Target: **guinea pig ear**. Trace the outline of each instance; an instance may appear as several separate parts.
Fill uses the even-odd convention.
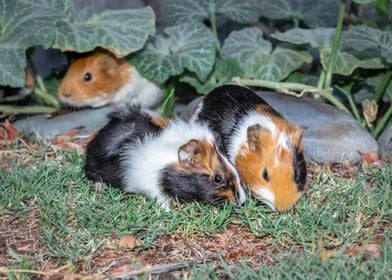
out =
[[[178,151],[178,159],[181,166],[185,168],[190,168],[195,166],[199,161],[200,157],[202,157],[203,153],[203,147],[199,141],[195,139],[192,139],[187,143],[181,146]]]
[[[118,63],[116,59],[112,56],[108,54],[101,54],[99,58],[98,63],[102,68],[104,71],[110,74],[112,72],[116,69],[118,68]]]
[[[263,130],[262,126],[258,124],[256,124],[247,128],[247,140],[249,148],[251,151],[255,151],[257,150],[257,146],[260,144],[261,140],[261,133]]]

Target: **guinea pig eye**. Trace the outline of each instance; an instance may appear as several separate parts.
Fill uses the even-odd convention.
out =
[[[264,167],[262,174],[263,179],[267,182],[269,182],[270,178],[269,177],[268,170],[265,168]]]
[[[223,182],[223,178],[219,175],[214,175],[213,180],[213,182],[217,185],[221,184]]]
[[[84,81],[86,82],[91,81],[92,77],[91,73],[87,72],[87,74],[86,72],[83,78]]]

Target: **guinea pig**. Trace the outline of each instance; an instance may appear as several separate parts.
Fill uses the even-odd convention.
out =
[[[182,201],[198,201],[217,205],[226,201],[237,204],[242,204],[245,200],[245,192],[241,185],[239,176],[235,168],[219,150],[214,135],[206,124],[196,122],[190,123],[181,120],[169,121],[154,118],[150,114],[136,106],[127,106],[116,110],[109,114],[109,123],[99,131],[96,136],[88,145],[84,169],[87,177],[95,182],[103,182],[118,187],[126,192],[139,193],[151,198],[155,198],[165,209],[169,209],[171,200],[176,198]]]
[[[222,85],[203,97],[190,120],[207,122],[211,129],[220,135],[223,148],[227,156],[234,164],[244,185],[248,187],[252,194],[274,210],[283,211],[292,207],[305,191],[307,169],[305,163],[301,141],[303,129],[287,121],[282,115],[277,112],[255,93],[249,89],[236,85]]]
[[[68,106],[79,107],[83,107],[87,106],[94,107],[99,107],[108,104],[136,104],[146,108],[156,108],[163,99],[163,90],[157,85],[141,76],[137,70],[124,58],[118,59],[108,51],[101,50],[97,50],[81,58],[77,59],[71,64],[58,88],[57,95],[60,101]]]

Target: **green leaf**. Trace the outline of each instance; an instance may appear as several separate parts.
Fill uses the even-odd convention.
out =
[[[256,22],[259,17],[259,7],[258,0],[236,1],[238,0],[196,0],[198,1],[190,0],[167,0],[163,2],[162,10],[167,24],[172,25],[183,23],[187,23],[196,21],[201,22],[209,18],[212,13],[217,14],[222,14],[234,21],[242,23],[249,23]]]
[[[336,64],[334,66],[333,73],[342,75],[347,76],[351,75],[355,69],[359,68],[368,69],[382,69],[386,67],[381,63],[381,59],[377,57],[360,60],[351,54],[346,52],[337,52]],[[320,53],[321,62],[324,70],[327,70],[331,53],[332,50],[322,49]]]
[[[263,0],[261,3],[260,11],[263,16],[267,18],[281,20],[290,19],[294,19],[294,18],[302,20],[308,27],[331,27],[336,25],[337,21],[339,5],[339,0],[327,0],[329,1],[322,0]]]
[[[335,28],[324,28],[320,28],[310,29],[294,28],[282,33],[278,31],[270,36],[281,41],[288,42],[299,45],[304,44],[308,44],[312,47],[318,49],[326,47],[330,48],[332,44],[333,39],[335,35]]]
[[[56,18],[59,14],[52,11],[48,6],[43,6],[38,10],[34,1],[29,2],[17,0],[12,1],[0,0],[0,11],[1,15],[0,20],[0,85],[19,86],[24,86],[24,69],[26,65],[25,50],[34,45],[41,45],[46,48],[49,47],[53,39],[55,28],[53,18]]]
[[[188,23],[175,26],[169,27],[164,30],[165,35],[157,35],[152,42],[148,43],[144,49],[136,54],[131,59],[131,63],[139,70],[142,75],[151,80],[161,83],[165,82],[169,77],[181,74],[186,69],[195,73],[199,79],[204,80],[208,75],[212,69],[214,64],[216,51],[215,46],[215,38],[211,31],[201,23]]]
[[[219,85],[221,85],[229,82],[235,77],[244,77],[244,71],[235,60],[231,59],[221,60],[223,59],[217,59],[213,70],[205,82],[202,82],[198,79],[196,77],[187,75],[181,78],[180,81],[187,83],[194,87],[199,94],[206,94]]]
[[[388,16],[389,12],[389,6],[390,1],[388,0],[376,0],[376,9],[379,15],[384,17]]]
[[[344,37],[342,41],[342,49],[349,50],[353,49],[359,51],[370,50],[374,51],[378,53],[390,64],[392,64],[392,30],[381,30],[368,27],[369,26],[361,25],[359,26],[352,26],[349,30],[345,32]]]
[[[225,59],[230,58],[236,60],[245,71],[245,76],[249,78],[254,78],[272,81],[280,81],[287,77],[292,72],[300,67],[305,63],[309,63],[313,60],[309,53],[296,51],[284,48],[278,46],[273,50],[270,42],[263,39],[263,32],[259,29],[254,27],[252,28],[246,28],[240,31],[235,31],[230,34],[224,43],[222,50],[222,57]]]
[[[26,64],[25,50],[30,47],[40,45],[46,48],[51,47],[69,51],[85,52],[99,46],[110,50],[119,56],[123,56],[142,48],[149,35],[155,34],[154,19],[154,14],[150,7],[136,10],[106,11],[97,16],[91,9],[76,10],[71,0],[60,1],[56,0],[37,0],[33,1],[17,0],[0,0],[0,85],[8,85],[14,87],[24,86],[24,68]]]
[[[305,29],[296,28],[283,33],[278,32],[271,35],[272,37],[282,41],[288,42],[299,45],[304,44],[310,44],[310,46],[319,50],[322,66],[326,71],[331,51],[331,47],[335,32],[335,28],[327,28]],[[337,54],[337,60],[332,73],[344,75],[351,75],[356,68],[375,69],[381,69],[386,67],[382,63],[380,58],[376,56],[363,58],[358,58],[349,52],[340,50]],[[350,35],[343,31],[343,41]]]
[[[367,84],[373,87],[374,87],[374,91],[379,87],[383,80],[386,74],[384,73],[380,73],[382,74],[372,77],[368,78],[366,81]],[[390,80],[384,92],[382,100],[385,102],[391,102],[392,96],[392,80]]]
[[[61,49],[63,51],[73,51],[84,52],[92,50],[97,46],[105,48],[110,50],[118,56],[123,56],[141,49],[147,41],[148,36],[154,35],[155,31],[154,23],[155,19],[154,13],[150,7],[131,10],[107,10],[98,15],[87,9],[78,14],[75,10],[69,9],[66,18],[57,22],[56,38],[53,47]]]
[[[369,4],[375,1],[376,0],[353,0],[354,3],[355,1],[355,3],[364,5]]]

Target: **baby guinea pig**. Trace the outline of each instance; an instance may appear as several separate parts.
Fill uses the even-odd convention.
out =
[[[221,139],[225,153],[234,164],[244,185],[248,187],[254,196],[275,210],[283,211],[292,207],[305,191],[306,177],[307,171],[301,141],[303,129],[290,123],[251,90],[237,85],[225,85],[216,88],[202,99],[190,120],[206,121],[212,129],[220,134]]]
[[[196,123],[187,123],[181,120],[170,121],[154,118],[148,113],[135,106],[128,106],[116,110],[109,114],[109,123],[101,129],[93,140],[88,145],[85,165],[84,169],[87,177],[96,182],[104,182],[120,188],[125,192],[140,193],[148,197],[155,198],[164,208],[169,209],[170,201],[175,198],[184,201],[198,201],[217,205],[225,201],[238,204],[242,204],[245,200],[245,193],[242,187],[236,169],[218,149],[213,134],[206,124]]]
[[[69,68],[57,91],[58,98],[64,104],[75,107],[86,107],[84,106],[99,107],[108,104],[136,104],[146,108],[156,108],[163,99],[163,91],[160,87],[144,78],[139,73],[125,58],[119,59],[115,58],[110,52],[102,50],[98,50],[74,61]]]

